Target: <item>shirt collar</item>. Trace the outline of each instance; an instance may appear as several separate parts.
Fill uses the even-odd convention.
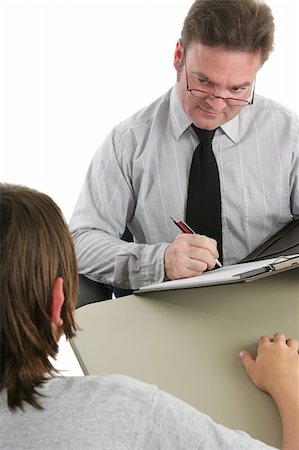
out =
[[[235,143],[238,143],[239,139],[239,123],[240,121],[239,114],[234,117],[234,118],[227,122],[223,124],[220,128],[221,128],[223,133],[226,134],[229,139]]]
[[[190,119],[185,113],[182,106],[177,94],[176,87],[175,85],[172,89],[170,97],[170,114],[172,125],[174,132],[175,139],[178,140],[181,136],[189,127],[193,123]],[[236,144],[238,142],[239,130],[239,114],[228,122],[222,125],[220,128],[225,135]]]
[[[174,132],[175,139],[178,140],[181,136],[192,123],[189,117],[185,113],[182,106],[177,94],[176,85],[172,89],[170,97],[170,114],[172,125]]]

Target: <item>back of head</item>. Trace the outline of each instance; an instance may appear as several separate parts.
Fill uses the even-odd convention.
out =
[[[274,20],[271,10],[268,5],[261,0],[196,0],[190,9],[184,23],[181,35],[181,40],[185,50],[194,42],[213,47],[222,47],[227,50],[246,52],[254,54],[261,53],[261,57],[262,65],[268,58],[270,53],[273,49],[274,35]]]
[[[56,356],[58,348],[56,340],[52,333],[51,312],[53,284],[58,276],[63,277],[65,301],[62,309],[63,329],[67,337],[72,337],[76,331],[72,313],[77,292],[77,265],[73,245],[65,222],[58,206],[46,195],[25,187],[0,184],[0,259],[1,263],[0,278],[0,390],[6,389],[8,405],[11,409],[22,407],[24,401],[39,407],[36,397],[36,388],[46,377],[56,372],[48,358]]]

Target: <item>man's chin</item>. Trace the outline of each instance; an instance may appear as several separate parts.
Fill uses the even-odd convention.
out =
[[[212,117],[208,116],[210,117],[200,117],[193,120],[193,123],[199,128],[203,129],[212,130],[218,128],[224,121],[219,120],[219,117]]]

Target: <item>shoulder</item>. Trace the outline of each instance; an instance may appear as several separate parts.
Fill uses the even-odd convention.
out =
[[[121,165],[131,165],[133,159],[137,157],[140,153],[144,152],[152,137],[159,135],[164,131],[169,120],[170,108],[170,99],[171,89],[168,92],[146,107],[140,110],[125,120],[114,126],[106,138],[99,147],[94,158],[100,160],[110,158],[112,154],[112,161],[115,157]],[[133,153],[136,156],[132,157]]]
[[[115,148],[119,147],[125,149],[131,148],[134,149],[139,146],[143,148],[149,137],[152,133],[156,135],[165,128],[166,124],[169,120],[170,108],[170,97],[171,89],[169,91],[149,105],[143,108],[125,120],[116,125],[112,130],[109,136],[112,142],[112,146]]]
[[[278,117],[284,117],[290,121],[298,122],[298,115],[287,106],[282,103],[277,101],[260,95],[256,95],[252,109],[256,114],[262,114],[266,112],[270,112],[274,115]]]
[[[149,105],[141,109],[125,120],[120,123],[114,127],[114,131],[122,134],[131,129],[142,127],[149,127],[155,119],[159,113],[167,113],[169,110],[170,99],[171,89],[163,95],[157,99]]]
[[[142,398],[151,404],[154,395],[157,390],[156,386],[147,384],[133,378],[123,375],[116,375],[96,376],[73,377],[59,377],[49,380],[41,389],[41,393],[47,397],[54,397],[61,396],[68,397],[70,401],[89,403],[90,399],[93,403],[95,399],[102,400],[109,396],[110,401],[113,401],[113,398],[118,399]]]
[[[299,118],[295,112],[285,105],[277,101],[258,95],[256,95],[253,105],[243,108],[239,116],[240,134],[246,136],[252,136],[256,134],[263,136],[264,142],[273,145],[278,142],[284,142],[288,139],[288,142],[294,142],[296,147],[297,145],[299,130]]]

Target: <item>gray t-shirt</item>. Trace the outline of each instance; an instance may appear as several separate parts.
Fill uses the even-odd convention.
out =
[[[6,394],[4,390],[0,397],[0,449],[26,450],[67,449],[138,450],[145,449],[160,450],[193,450],[197,449],[214,450],[221,449],[238,450],[249,449],[253,450],[274,448],[253,439],[246,433],[227,429],[223,426],[214,423],[212,419],[183,402],[160,390],[156,387],[122,375],[113,375],[109,376],[98,376],[55,378],[50,380],[41,387],[40,391],[43,395],[40,400],[44,410],[40,411],[26,404],[25,411],[10,412],[6,403]]]

